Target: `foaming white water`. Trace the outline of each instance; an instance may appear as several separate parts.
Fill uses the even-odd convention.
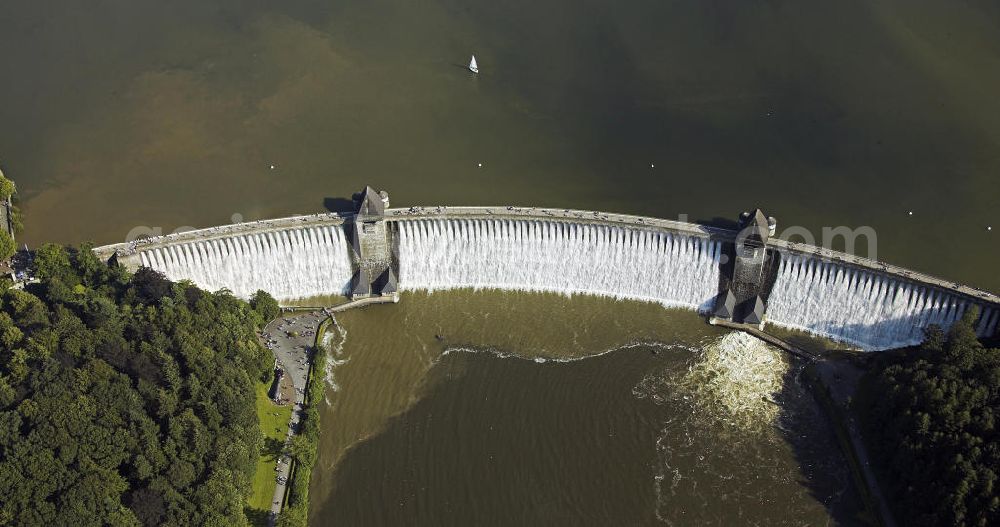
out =
[[[782,255],[780,269],[769,300],[767,315],[769,321],[780,326],[801,330],[851,344],[867,350],[878,350],[917,344],[923,340],[923,330],[932,323],[948,329],[970,306],[970,302],[949,293],[910,282],[807,257]],[[998,313],[988,308],[981,318],[977,329],[980,335],[992,334],[996,326]]]
[[[246,298],[262,288],[281,302],[314,296],[342,294],[347,291],[352,274],[349,251],[343,229],[335,225],[311,227],[242,235],[155,248],[140,253],[141,264],[162,272],[172,280],[187,279],[208,290],[229,289],[237,297]]]
[[[347,329],[339,324],[335,316],[331,316],[331,324],[328,325],[322,338],[321,343],[326,354],[326,358],[324,370],[324,380],[326,385],[333,391],[339,391],[339,386],[336,382],[334,372],[337,367],[347,363],[350,359],[343,357],[344,346],[346,343],[348,335]],[[330,404],[329,399],[325,396],[327,404]]]
[[[771,490],[733,476],[727,467],[743,468],[749,458],[762,465],[758,468],[765,473],[772,469],[758,451],[761,445],[779,441],[773,432],[780,419],[782,409],[773,400],[784,389],[789,366],[779,350],[752,336],[741,332],[732,332],[705,344],[686,369],[669,369],[647,375],[633,389],[633,396],[660,404],[674,405],[685,411],[664,422],[656,443],[658,466],[652,482],[656,496],[656,517],[667,525],[689,525],[689,512],[676,504],[685,503],[705,508],[720,498],[760,503],[760,498],[770,495]],[[709,486],[698,485],[707,481]]]
[[[761,426],[774,424],[778,416],[779,408],[772,400],[782,389],[789,366],[778,349],[751,335],[741,332],[731,332],[706,347],[703,359],[690,368],[680,382],[680,388],[690,390],[700,402],[724,409],[726,414],[725,421],[734,423],[745,429],[756,429]]]
[[[778,349],[746,333],[733,331],[706,345],[699,357],[686,371],[647,375],[632,391],[638,398],[648,398],[659,404],[671,400],[681,400],[696,407],[698,412],[723,422],[732,424],[745,431],[758,431],[775,423],[780,410],[772,400],[782,389],[789,366]]]
[[[567,294],[578,293],[655,302],[670,307],[682,307],[707,311],[717,294],[720,247],[717,242],[680,235],[626,227],[533,220],[416,220],[398,223],[400,288],[432,290],[462,288],[560,292]]]
[[[655,341],[638,341],[573,357],[549,357],[521,354],[489,347],[478,347],[456,346],[445,349],[437,358],[435,362],[452,353],[486,353],[491,354],[498,358],[506,359],[529,360],[540,364],[549,362],[556,363],[569,363],[599,357],[617,351],[638,348],[664,350],[682,349],[693,351],[690,347],[679,344],[666,344]]]

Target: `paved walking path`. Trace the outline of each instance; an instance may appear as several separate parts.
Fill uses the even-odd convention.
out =
[[[316,332],[321,322],[335,313],[372,304],[391,303],[398,301],[398,296],[374,297],[357,299],[329,308],[322,308],[306,313],[288,313],[266,325],[262,336],[266,345],[272,352],[281,368],[292,379],[295,394],[293,410],[285,440],[285,449],[277,461],[276,480],[276,487],[273,495],[269,525],[273,526],[282,509],[291,463],[287,449],[293,435],[297,433],[302,414],[312,353],[316,338]]]
[[[285,449],[278,459],[276,474],[277,482],[272,501],[270,522],[272,526],[282,508],[291,462],[287,449],[292,436],[297,433],[302,414],[307,378],[311,361],[311,354],[319,324],[327,316],[323,311],[304,314],[291,314],[274,320],[265,327],[263,335],[266,344],[275,356],[279,366],[292,381],[295,395],[293,403],[293,409],[285,441]]]
[[[394,296],[382,296],[362,298],[351,300],[351,301],[328,308],[324,308],[325,312],[331,315],[340,312],[355,308],[373,304],[392,303],[398,302],[398,295]]]

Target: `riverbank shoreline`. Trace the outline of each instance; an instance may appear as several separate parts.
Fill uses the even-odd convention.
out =
[[[851,404],[855,397],[860,380],[865,372],[848,358],[831,354],[826,357],[807,365],[802,374],[803,378],[810,387],[815,398],[825,412],[834,429],[839,444],[850,467],[850,471],[873,522],[883,527],[897,527],[890,507],[882,491],[872,465],[871,459]]]
[[[317,380],[316,372],[325,369],[326,357],[325,350],[322,346],[323,337],[332,319],[324,309],[322,313],[325,317],[318,322],[306,360],[306,368],[302,391],[297,398],[298,416],[290,424],[287,455],[285,482],[282,486],[280,495],[276,492],[275,509],[272,515],[270,525],[294,526],[307,525],[308,505],[308,490],[312,469],[315,462],[319,429],[319,414],[313,401],[322,400],[323,384],[321,379]]]
[[[871,465],[869,455],[851,406],[857,392],[860,380],[865,372],[846,352],[805,350],[759,328],[744,324],[737,324],[711,317],[707,323],[748,333],[807,363],[801,375],[832,425],[840,447],[848,462],[851,473],[871,520],[880,527],[896,527],[896,523]]]

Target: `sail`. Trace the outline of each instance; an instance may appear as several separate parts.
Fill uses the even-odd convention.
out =
[[[478,73],[479,71],[476,59],[474,55],[472,55],[470,63],[468,67],[469,70],[474,73]]]

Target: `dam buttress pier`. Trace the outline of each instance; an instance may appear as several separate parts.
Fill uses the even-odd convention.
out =
[[[767,244],[770,237],[775,234],[777,223],[773,217],[767,217],[759,208],[741,214],[738,223],[738,230],[733,240],[723,244],[723,257],[720,262],[720,274],[719,295],[712,314],[715,318],[762,327],[766,316],[767,303],[777,270],[780,257],[777,252],[768,250]]]
[[[350,242],[352,260],[355,271],[351,279],[350,294],[351,298],[365,298],[373,296],[390,296],[398,301],[398,259],[393,248],[393,238],[385,220],[385,210],[389,204],[389,197],[386,191],[376,192],[371,186],[366,186],[362,191],[354,195],[355,213],[352,220],[344,225]]]

